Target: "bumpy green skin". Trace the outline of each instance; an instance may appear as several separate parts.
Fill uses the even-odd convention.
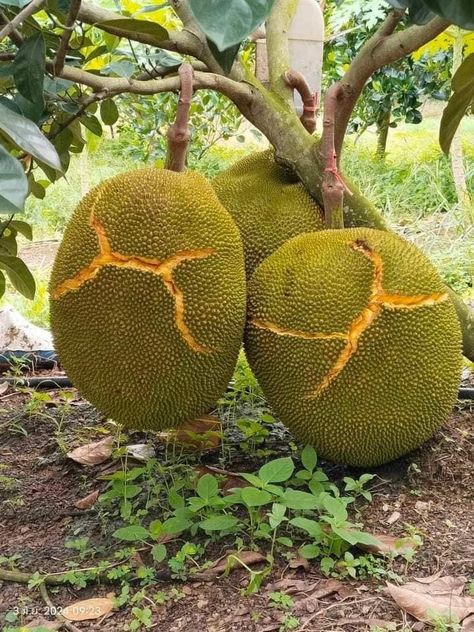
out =
[[[161,278],[149,272],[106,266],[79,289],[51,299],[51,323],[56,349],[71,380],[88,400],[108,417],[135,428],[156,430],[176,426],[209,410],[216,402],[230,379],[241,343],[245,318],[245,279],[243,249],[239,233],[231,217],[219,202],[210,184],[196,172],[179,174],[164,170],[143,169],[114,177],[96,188],[83,199],[74,213],[67,228],[54,265],[50,285],[51,292],[66,279],[73,277],[99,253],[97,236],[89,224],[91,209],[104,226],[113,250],[125,255],[165,259],[184,249],[214,248],[217,253],[207,258],[181,263],[174,273],[174,280],[185,296],[185,323],[199,343],[213,349],[211,353],[196,353],[182,338],[175,322],[174,301]]]
[[[338,376],[315,400],[306,397],[320,382],[337,360],[345,343],[341,340],[306,340],[260,329],[251,324],[253,319],[272,321],[283,327],[309,332],[344,332],[369,303],[374,265],[362,254],[350,248],[349,243],[361,238],[382,256],[383,264],[383,285],[385,292],[410,295],[429,294],[446,291],[434,267],[413,245],[390,233],[361,228],[319,232],[300,236],[287,242],[257,268],[250,283],[245,348],[251,366],[276,415],[302,440],[313,444],[322,457],[337,463],[363,467],[375,466],[392,460],[416,448],[434,433],[448,415],[456,399],[461,367],[461,336],[459,323],[452,303],[448,301],[409,310],[383,308],[380,314],[360,338],[358,349]]]
[[[302,233],[321,230],[325,227],[322,210],[307,192],[303,184],[294,176],[274,161],[274,154],[272,149],[247,156],[219,175],[213,181],[213,186],[221,202],[231,214],[241,233],[244,245],[247,279],[250,277],[257,265],[289,239]]]

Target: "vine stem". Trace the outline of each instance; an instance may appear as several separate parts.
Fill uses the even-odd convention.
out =
[[[168,144],[165,168],[177,172],[181,172],[185,170],[187,153],[190,136],[189,127],[189,111],[193,94],[193,85],[194,71],[191,64],[187,63],[181,65],[178,72],[181,85],[180,90],[180,94],[175,122],[170,127],[168,131],[167,138]]]
[[[340,173],[338,167],[338,157],[335,145],[335,121],[339,98],[342,94],[342,86],[338,83],[331,85],[326,94],[324,106],[323,131],[321,141],[321,150],[323,155],[324,171],[322,186],[322,193],[325,217],[326,228],[335,229],[344,228],[343,205],[345,192],[351,194]]]

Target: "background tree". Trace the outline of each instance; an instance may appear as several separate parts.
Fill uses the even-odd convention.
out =
[[[360,225],[385,228],[383,219],[378,211],[351,182],[339,175],[339,160],[352,112],[367,82],[381,68],[399,61],[443,32],[452,21],[466,28],[474,28],[474,9],[462,0],[451,0],[440,7],[438,0],[389,0],[397,7],[388,11],[381,25],[360,49],[343,76],[326,91],[322,138],[313,135],[302,124],[293,107],[293,90],[306,91],[304,82],[288,82],[286,72],[291,70],[286,33],[297,6],[296,0],[263,0],[257,4],[248,0],[230,1],[228,11],[222,12],[219,0],[171,0],[169,4],[130,10],[126,4],[120,14],[82,0],[3,0],[0,15],[0,68],[2,96],[0,106],[2,210],[11,212],[21,209],[28,191],[41,197],[44,189],[40,181],[45,177],[54,182],[67,168],[71,153],[80,153],[85,145],[85,129],[97,135],[118,116],[112,100],[122,94],[153,95],[178,91],[179,81],[175,66],[148,57],[163,51],[191,60],[194,68],[194,89],[218,91],[230,99],[250,122],[266,136],[275,149],[278,160],[295,171],[310,193],[323,205],[328,227],[343,226],[343,210],[349,208]],[[251,57],[246,50],[239,55],[240,44],[266,17],[269,75],[269,86],[263,86],[255,76]],[[18,278],[27,279],[12,243],[12,224],[7,221],[2,228],[2,250],[0,267],[21,290]],[[474,315],[459,297],[453,296],[464,329],[464,353],[474,359]],[[405,25],[406,7],[412,17],[425,23],[421,25]],[[444,16],[430,14],[431,8]],[[176,14],[170,17],[169,6]]]

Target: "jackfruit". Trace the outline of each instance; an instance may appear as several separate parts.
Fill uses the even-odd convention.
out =
[[[221,202],[231,214],[241,233],[244,245],[247,278],[249,278],[258,264],[290,238],[302,233],[322,230],[324,226],[324,219],[322,210],[295,175],[275,162],[273,149],[247,156],[216,177],[213,181],[214,188]]]
[[[73,383],[92,404],[108,417],[134,428],[153,429],[173,427],[192,419],[213,407],[229,381],[241,346],[245,317],[245,279],[243,249],[239,233],[231,217],[218,200],[210,184],[199,174],[145,168],[116,176],[93,189],[81,202],[71,218],[58,252],[50,280],[52,330],[58,355]]]
[[[400,457],[416,448],[436,431],[449,413],[456,399],[461,367],[461,331],[455,311],[437,271],[415,246],[388,232],[362,228],[325,231],[301,235],[288,241],[258,267],[250,282],[245,347],[250,366],[276,415],[303,441],[313,444],[322,457],[337,463],[363,467],[376,466]]]

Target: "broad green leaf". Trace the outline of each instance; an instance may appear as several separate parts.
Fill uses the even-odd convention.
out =
[[[155,545],[154,545],[151,551],[152,557],[154,562],[159,563],[160,563],[166,559],[167,554],[167,550],[164,544],[157,544]]]
[[[439,15],[448,21],[457,25],[466,30],[474,30],[474,3],[470,0],[423,0],[424,4],[435,13]]]
[[[162,531],[164,534],[175,535],[181,533],[190,527],[192,523],[189,519],[181,517],[175,516],[165,521],[162,526]]]
[[[189,6],[197,22],[207,37],[214,42],[219,50],[223,51],[234,45],[239,44],[261,24],[262,24],[271,10],[275,0],[188,0]]]
[[[152,538],[157,540],[162,533],[162,522],[159,520],[155,520],[150,523],[149,528],[149,532]]]
[[[219,64],[226,74],[228,74],[232,68],[234,62],[236,58],[240,48],[240,43],[234,45],[222,51],[219,50],[212,40],[208,39],[208,44],[211,51],[213,55]]]
[[[23,150],[41,162],[59,171],[62,169],[59,157],[54,147],[33,122],[20,115],[17,114],[0,103],[0,132],[19,148]]]
[[[11,214],[16,212],[23,211],[26,198],[28,194],[28,182],[25,174],[20,162],[6,151],[4,147],[0,145],[0,213],[7,213]]]
[[[217,515],[206,519],[200,522],[199,527],[206,531],[222,531],[232,529],[238,525],[239,521],[236,517],[228,515]]]
[[[4,275],[3,272],[0,272],[0,299],[5,294],[6,284],[6,280]]]
[[[43,86],[45,73],[46,53],[45,41],[41,33],[38,33],[25,40],[18,50],[14,61],[13,76],[19,93],[26,99],[32,103],[43,106],[44,101],[43,92]]]
[[[168,39],[169,35],[166,29],[155,22],[124,17],[97,23],[95,26],[99,28],[107,28],[108,30],[114,28],[120,31],[120,36],[132,39],[136,33],[146,34],[154,37],[157,43]]]
[[[0,5],[5,6],[12,6],[20,9],[24,7],[29,4],[32,0],[0,0]]]
[[[338,523],[343,522],[347,520],[348,514],[344,503],[341,499],[335,498],[331,496],[326,494],[322,500],[323,505],[325,509]]]
[[[439,139],[442,150],[447,154],[449,153],[452,141],[461,122],[466,113],[474,104],[474,53],[466,58],[458,69],[453,78],[452,82],[453,94],[450,98],[448,104],[443,113],[441,121]]]
[[[113,99],[108,99],[100,102],[100,115],[102,120],[104,124],[110,126],[115,124],[118,119],[119,115],[118,109]]]
[[[323,539],[324,533],[319,522],[302,517],[297,517],[290,520],[290,524],[298,528],[303,530],[311,536],[315,540],[319,541]]]
[[[96,116],[92,115],[82,115],[79,120],[82,124],[92,133],[97,136],[102,136],[102,126],[99,120]]]
[[[209,474],[205,474],[198,481],[196,490],[198,495],[203,499],[208,500],[212,497],[215,497],[218,493],[218,484],[217,480],[213,475]]]
[[[312,472],[316,466],[317,462],[317,455],[315,449],[310,445],[306,445],[302,451],[301,456],[301,460],[304,467],[308,471]]]
[[[306,492],[292,489],[287,489],[281,497],[279,501],[290,509],[301,510],[310,510],[319,508],[320,502],[318,498]]]
[[[258,477],[265,483],[276,482],[282,482],[287,480],[292,476],[294,469],[294,463],[290,457],[285,457],[276,459],[267,463],[261,467],[258,473]]]
[[[119,528],[112,534],[114,538],[124,541],[129,541],[131,542],[147,540],[150,536],[149,531],[143,527],[139,525],[131,525],[131,526]]]
[[[241,490],[241,497],[244,503],[249,507],[256,507],[266,505],[272,501],[272,495],[266,491],[258,489],[251,487],[246,487]]]
[[[300,556],[306,559],[312,559],[316,558],[321,554],[321,550],[317,545],[313,544],[308,544],[299,548],[298,552]]]

